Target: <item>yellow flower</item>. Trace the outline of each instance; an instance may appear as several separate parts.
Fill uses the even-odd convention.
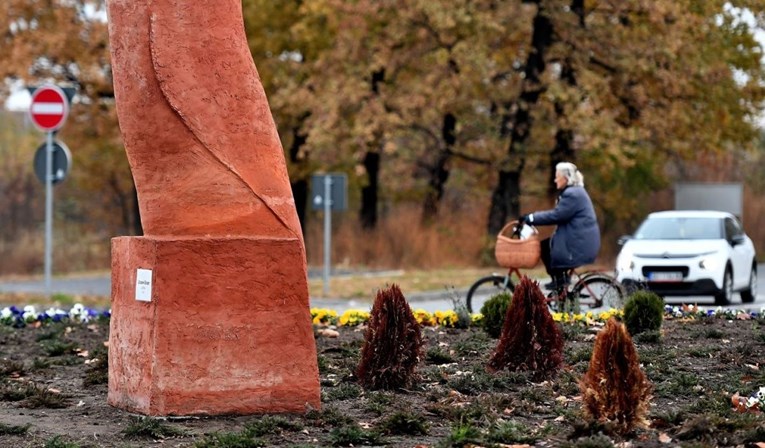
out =
[[[623,316],[623,312],[621,310],[617,310],[617,309],[612,308],[607,311],[602,312],[598,316],[598,320],[603,321],[603,322],[607,321],[612,317],[618,316],[619,317]]]
[[[363,310],[359,310],[349,309],[344,312],[340,317],[338,321],[339,325],[344,326],[355,326],[367,322],[369,319],[369,313]]]
[[[329,324],[334,322],[337,318],[337,313],[333,310],[326,309],[320,308],[313,308],[310,310],[313,324]]]
[[[436,321],[439,325],[444,326],[449,326],[453,327],[458,320],[458,316],[456,312],[452,310],[443,312],[441,311],[436,311],[435,314]]]
[[[484,315],[480,313],[475,313],[471,315],[471,322],[474,324],[480,324],[483,320],[484,319]]]
[[[423,326],[432,326],[436,324],[436,322],[433,317],[430,313],[423,309],[417,309],[413,311],[414,317],[419,324]]]

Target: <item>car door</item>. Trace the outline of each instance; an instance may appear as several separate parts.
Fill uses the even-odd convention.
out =
[[[751,267],[752,256],[749,249],[745,243],[740,243],[736,244],[733,242],[734,238],[744,236],[743,231],[735,218],[725,217],[725,238],[731,246],[731,261],[733,268],[733,280],[734,288],[741,288],[748,284]]]

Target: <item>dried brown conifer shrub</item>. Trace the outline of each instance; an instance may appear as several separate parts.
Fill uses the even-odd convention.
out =
[[[488,364],[488,370],[495,371],[506,369],[510,371],[530,371],[536,379],[555,375],[562,364],[563,338],[560,330],[549,312],[545,298],[537,283],[524,276],[516,288],[507,311],[499,342]]]
[[[597,336],[588,370],[579,383],[582,394],[585,413],[592,420],[612,426],[616,432],[624,434],[637,427],[645,427],[648,423],[646,419],[652,387],[647,378],[640,368],[637,353],[631,337],[623,324],[612,317]]]
[[[367,388],[376,389],[395,389],[409,386],[415,378],[415,369],[422,356],[423,344],[421,329],[399,287],[394,284],[388,288],[378,291],[370,315],[357,373],[360,383]]]

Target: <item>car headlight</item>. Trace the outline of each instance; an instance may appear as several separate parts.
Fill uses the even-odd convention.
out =
[[[623,251],[619,256],[617,260],[617,267],[616,265],[618,271],[631,271],[635,266],[633,258],[631,252]]]
[[[719,268],[720,264],[718,259],[712,256],[708,256],[702,258],[699,262],[699,267],[704,270],[713,271]]]

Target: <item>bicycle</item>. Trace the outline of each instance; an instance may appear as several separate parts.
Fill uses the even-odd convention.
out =
[[[569,311],[584,305],[590,308],[600,308],[604,306],[611,308],[622,308],[626,295],[624,288],[614,277],[604,272],[588,270],[581,272],[575,268],[568,270],[568,276],[577,281],[568,283],[559,297],[554,291],[547,298],[548,306],[554,311]],[[469,312],[474,313],[472,304],[474,296],[483,295],[490,297],[503,292],[512,294],[515,288],[512,278],[514,274],[519,280],[522,274],[518,268],[510,267],[507,273],[502,275],[496,273],[479,279],[469,288],[466,299],[466,306]],[[519,235],[524,223],[513,231],[515,236]],[[570,309],[565,308],[570,301]]]

